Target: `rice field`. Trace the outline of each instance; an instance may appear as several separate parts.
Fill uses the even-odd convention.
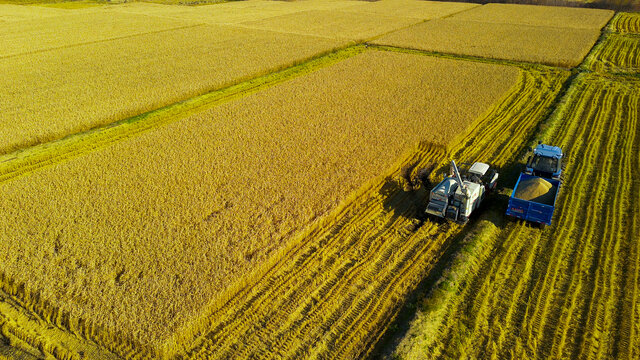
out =
[[[255,29],[317,36],[329,38],[347,39],[361,42],[373,37],[418,23],[420,20],[411,18],[397,17],[379,14],[342,11],[312,10],[283,15],[262,20],[243,22],[240,26]]]
[[[240,276],[270,257],[287,243],[289,236],[322,216],[361,184],[390,166],[402,153],[422,140],[440,143],[462,131],[516,83],[520,70],[505,66],[449,60],[392,52],[369,51],[327,68],[250,95],[85,156],[43,169],[29,176],[14,179],[2,186],[2,231],[7,248],[1,266],[7,277],[15,279],[73,317],[88,319],[109,329],[119,329],[140,343],[154,345],[197,314],[201,308],[241,280]],[[18,267],[20,254],[30,254],[30,269]],[[24,248],[34,242],[24,242],[33,235],[43,240],[34,248]],[[379,70],[399,74],[393,78],[381,77]],[[445,104],[444,108],[429,106],[434,103]],[[406,90],[417,88],[425,89],[419,93]],[[147,186],[138,184],[143,177]]]
[[[75,13],[67,15],[0,24],[0,59],[48,50],[71,47],[75,45],[89,44],[114,39],[120,39],[133,37],[144,34],[155,33],[197,25],[199,23],[163,18],[157,18],[144,15],[132,14],[120,14],[116,16],[111,12],[105,11],[99,11],[79,14]],[[76,57],[85,56],[81,52]]]
[[[638,241],[640,228],[637,221],[638,205],[636,201],[640,186],[634,170],[640,162],[638,114],[640,87],[637,80],[588,74],[579,76],[571,87],[566,102],[555,114],[557,124],[546,140],[561,147],[569,156],[564,183],[557,207],[560,211],[551,228],[541,231],[521,222],[502,224],[499,229],[487,229],[486,243],[474,256],[474,262],[464,281],[441,309],[439,317],[424,317],[423,326],[431,321],[428,332],[419,333],[424,340],[411,345],[407,337],[400,357],[406,359],[426,357],[438,359],[509,357],[535,359],[558,358],[637,359],[640,355],[640,307],[638,301],[639,274]],[[434,302],[425,298],[424,303]]]
[[[439,53],[452,54],[545,64],[566,67],[572,67],[580,64],[600,35],[600,30],[590,29],[562,28],[470,21],[459,21],[451,18],[421,23],[408,28],[385,35],[373,41],[374,44],[416,49]]]
[[[620,33],[629,33],[640,34],[640,13],[618,13],[612,20],[609,27],[612,31]]]
[[[637,14],[579,8],[407,0],[356,1],[352,0],[277,1],[249,0],[196,7],[145,3],[107,4],[61,2],[52,7],[0,5],[0,231],[0,359],[118,360],[131,359],[366,359],[551,358],[634,359],[640,358],[640,313],[637,203],[640,187],[635,171],[640,164]],[[525,149],[539,139],[565,149],[565,167],[552,226],[543,229],[505,217],[506,200],[525,160]],[[485,162],[500,172],[497,193],[490,195],[466,225],[436,220],[424,214],[430,188],[446,174],[451,158],[460,163]],[[551,185],[541,180],[521,196],[537,199],[536,186]]]
[[[625,74],[640,74],[640,15],[629,13],[618,13],[612,20],[604,39],[595,47],[590,55],[586,60],[584,66],[592,71]]]
[[[606,72],[636,74],[640,72],[640,35],[635,35],[610,33],[589,57],[586,66],[591,70],[601,72]]]
[[[450,17],[451,20],[464,21],[471,21],[498,24],[507,24],[546,27],[556,27],[576,29],[600,29],[605,26],[614,13],[610,10],[559,7],[553,6],[525,5],[509,4],[490,3],[485,5],[477,7],[469,11],[465,11],[454,15]]]
[[[200,25],[190,27],[68,47],[37,53],[0,59],[0,73],[7,75],[0,78],[0,103],[4,104],[0,117],[0,153],[58,139],[71,134],[124,119],[291,65],[347,45],[348,42],[300,35],[276,33],[219,25]]]
[[[449,157],[438,147],[424,145],[405,158],[390,175],[381,178],[365,189],[344,209],[331,215],[329,224],[311,229],[303,241],[295,242],[281,262],[274,265],[251,286],[231,299],[224,307],[212,309],[210,317],[202,319],[200,327],[174,338],[176,344],[183,342],[180,336],[191,338],[198,333],[196,347],[183,353],[186,358],[203,359],[222,359],[234,356],[245,358],[362,358],[370,354],[376,342],[396,315],[402,300],[432,268],[453,237],[461,231],[460,226],[427,221],[416,231],[408,230],[427,195],[424,189],[416,193],[402,191],[394,179],[403,165],[413,165],[414,172],[424,166],[445,164]],[[549,109],[568,74],[555,71],[539,71],[524,69],[516,87],[487,113],[470,134],[451,149],[457,159],[468,160],[482,158],[499,166],[514,156],[512,142],[521,141],[532,132]],[[472,148],[464,145],[472,140],[478,145]]]

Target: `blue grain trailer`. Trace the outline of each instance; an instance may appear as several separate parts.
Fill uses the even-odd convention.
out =
[[[543,179],[552,184],[551,192],[552,196],[548,196],[549,199],[542,202],[538,202],[531,200],[520,199],[516,197],[517,190],[520,183],[538,177],[533,175],[529,175],[525,173],[521,173],[519,178],[510,197],[506,214],[521,219],[545,225],[550,225],[555,207],[555,203],[561,182],[559,180],[551,179]]]
[[[563,153],[559,147],[546,145],[541,143],[533,150],[533,154],[528,160],[525,170],[519,177],[508,203],[506,214],[521,219],[541,224],[541,226],[550,225],[555,208],[555,204],[561,184],[562,163]],[[551,184],[551,188],[547,194],[538,198],[529,200],[516,197],[520,184],[536,179],[540,178]]]

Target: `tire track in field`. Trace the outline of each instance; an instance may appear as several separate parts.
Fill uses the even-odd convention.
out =
[[[571,265],[573,258],[571,254],[575,254],[575,242],[554,241],[554,247],[549,261],[550,266],[545,273],[538,294],[540,294],[533,308],[533,312],[529,329],[532,333],[534,345],[538,352],[543,351],[537,344],[544,344],[543,337],[543,330],[546,324],[549,306],[560,286],[558,282],[562,283],[563,274],[567,273],[567,268]],[[586,175],[586,163],[576,163],[574,159],[579,158],[575,154],[587,154],[587,143],[581,149],[562,144],[566,150],[570,149],[568,162],[574,165],[567,169],[566,180],[561,195],[560,207],[568,211],[562,213],[562,217],[568,219],[569,224],[555,226],[556,238],[567,238],[569,229],[577,222],[581,227],[584,219],[577,215],[580,208],[568,205],[580,203],[585,194],[579,194],[572,198],[566,195],[579,184]],[[582,139],[582,132],[587,131],[589,127],[582,127],[573,139]],[[559,218],[556,222],[560,224]],[[595,129],[588,130],[595,131]]]
[[[483,257],[488,259],[477,275],[471,278],[446,315],[450,319],[442,326],[424,355],[439,359],[462,358],[605,358],[636,359],[639,352],[640,306],[638,296],[640,258],[638,252],[638,224],[640,181],[636,176],[640,155],[640,127],[638,123],[638,108],[640,100],[640,81],[585,74],[578,77],[559,113],[559,122],[553,142],[567,151],[569,160],[553,226],[541,232],[520,222],[509,224],[497,235],[495,252]]]
[[[602,240],[606,233],[606,225],[611,221],[609,212],[605,214],[604,218],[598,214],[599,209],[605,208],[609,197],[608,187],[612,184],[610,180],[613,169],[609,154],[618,139],[615,131],[620,124],[620,117],[612,116],[613,103],[617,101],[617,95],[613,92],[606,92],[612,95],[599,110],[596,122],[605,125],[594,134],[595,138],[590,137],[585,140],[599,145],[595,150],[594,158],[596,166],[591,167],[588,179],[592,180],[591,184],[585,183],[583,190],[590,186],[597,191],[583,204],[571,204],[576,207],[586,209],[583,214],[586,219],[586,224],[580,228],[572,229],[569,238],[579,244],[576,260],[570,270],[571,277],[567,294],[564,303],[561,307],[564,313],[560,318],[561,324],[556,324],[557,328],[553,340],[552,353],[564,356],[574,356],[574,352],[578,350],[579,343],[586,330],[584,325],[588,303],[589,294],[594,291],[594,272],[601,265],[598,260],[605,244]],[[610,134],[605,139],[604,134]]]

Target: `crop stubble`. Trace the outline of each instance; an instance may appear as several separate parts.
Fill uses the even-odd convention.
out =
[[[409,358],[418,354],[436,359],[510,357],[535,359],[556,358],[601,358],[636,359],[640,354],[640,304],[638,300],[640,258],[638,252],[639,223],[637,217],[640,212],[636,199],[640,191],[640,183],[633,174],[640,161],[640,128],[638,121],[640,86],[637,80],[587,74],[580,76],[570,91],[570,97],[558,113],[559,125],[549,141],[562,147],[568,155],[564,184],[557,202],[557,212],[552,228],[543,232],[521,222],[510,224],[493,238],[495,245],[486,247],[487,254],[458,296],[454,298],[440,328],[425,336],[429,342],[406,352]]]
[[[605,37],[592,51],[590,55],[585,62],[585,67],[591,70],[599,72],[608,72],[624,74],[640,74],[640,15],[629,13],[618,13],[608,28],[612,31],[607,33]]]

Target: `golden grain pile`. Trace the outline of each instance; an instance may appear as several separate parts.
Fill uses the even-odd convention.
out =
[[[430,21],[388,34],[374,41],[377,44],[411,48],[430,51],[546,64],[558,66],[571,67],[578,65],[587,54],[600,35],[599,26],[603,25],[603,19],[611,18],[612,12],[603,10],[587,10],[595,14],[584,17],[583,23],[587,28],[580,28],[575,22],[566,20],[575,14],[575,9],[559,8],[549,10],[533,11],[528,6],[512,5],[501,5],[494,14],[491,8],[485,11],[486,5],[462,12],[449,18]],[[562,14],[565,10],[568,15],[549,17],[554,14]]]
[[[115,331],[127,333],[144,343],[160,341],[194,316],[207,304],[285,244],[291,235],[327,212],[358,187],[386,169],[403,152],[422,140],[444,143],[460,132],[514,85],[520,76],[517,68],[396,53],[369,51],[328,67],[109,147],[0,185],[0,240],[4,246],[0,256],[0,267],[10,277],[27,283],[28,288],[71,314],[105,324]]]
[[[292,34],[284,34],[218,25],[204,25],[154,33],[0,59],[0,94],[0,153],[46,141],[136,115],[251,77],[278,69],[345,45],[347,42]]]
[[[552,183],[542,178],[536,177],[520,182],[514,195],[517,198],[549,205],[553,205],[553,203],[557,189]]]

